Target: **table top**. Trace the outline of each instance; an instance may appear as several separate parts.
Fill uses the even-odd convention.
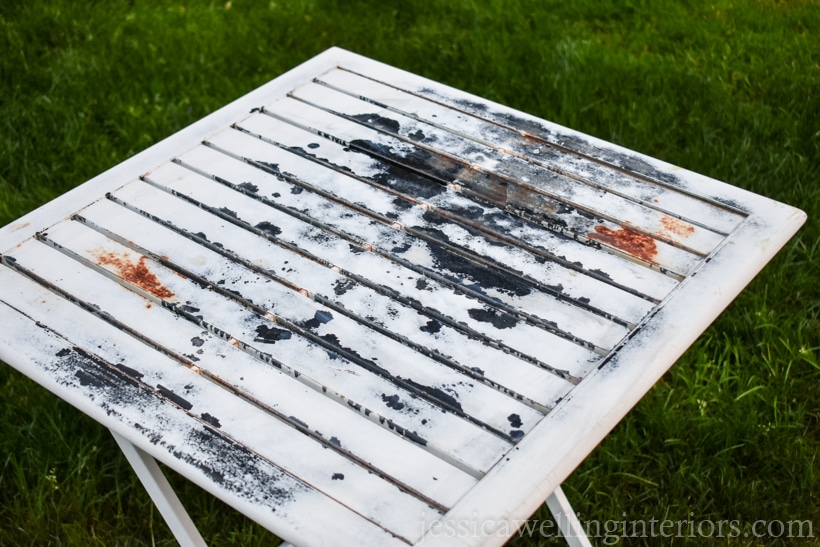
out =
[[[281,537],[299,545],[326,544],[503,543],[588,454],[806,220],[801,211],[342,50],[335,47],[0,230],[0,358]]]

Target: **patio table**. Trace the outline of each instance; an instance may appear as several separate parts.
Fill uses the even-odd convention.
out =
[[[160,461],[289,542],[299,545],[495,545],[504,543],[546,498],[570,544],[589,544],[559,486],[798,229],[806,215],[791,207],[334,47],[0,230],[0,358],[110,429],[182,544],[201,545],[203,541],[156,465]]]

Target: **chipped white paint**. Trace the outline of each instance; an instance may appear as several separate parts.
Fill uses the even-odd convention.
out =
[[[475,526],[487,535],[448,538],[434,533],[443,522],[521,521],[536,509],[801,225],[806,216],[795,209],[335,48],[0,231],[0,357],[139,447],[281,536],[299,545],[350,544],[501,544],[507,537]]]

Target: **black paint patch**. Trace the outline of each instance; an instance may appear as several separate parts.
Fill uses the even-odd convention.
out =
[[[255,193],[257,193],[259,189],[256,185],[250,182],[244,182],[240,184],[237,187],[248,192]]]
[[[441,389],[423,385],[415,382],[411,379],[404,379],[405,382],[420,391],[428,395],[445,406],[456,410],[461,413],[463,413],[463,408],[456,398],[442,390]]]
[[[254,226],[258,229],[273,237],[277,236],[282,233],[282,230],[277,226],[271,223],[266,221],[262,221]]]
[[[67,348],[63,348],[55,354],[56,356],[60,357],[64,357],[70,354],[71,352],[71,350]]]
[[[203,413],[200,418],[214,427],[219,428],[221,428],[221,424],[217,418],[213,416],[208,413]]]
[[[520,428],[522,424],[521,417],[517,414],[514,413],[510,415],[507,418],[510,424],[513,428]]]
[[[412,133],[408,134],[408,138],[414,141],[423,141],[425,140],[425,136],[421,129],[418,129]]]
[[[292,332],[288,330],[275,327],[269,326],[263,324],[256,327],[256,331],[257,335],[254,339],[255,342],[273,344],[278,341],[287,340],[292,337]]]
[[[389,429],[393,430],[400,434],[406,438],[422,446],[427,446],[427,441],[422,437],[415,432],[402,427],[397,424],[391,420],[386,420],[387,425]],[[384,419],[382,417],[382,423],[384,423]]]
[[[411,248],[412,244],[410,242],[406,242],[401,245],[396,246],[391,249],[391,252],[397,254],[401,254],[405,252]]]
[[[236,212],[225,207],[222,207],[218,209],[218,211],[226,215],[230,216],[234,218],[238,218],[238,216]]]
[[[396,394],[389,396],[382,394],[381,397],[383,402],[390,408],[397,410],[401,410],[406,406],[400,402],[400,397]]]
[[[442,328],[442,324],[438,321],[434,319],[430,319],[426,324],[420,327],[420,331],[426,332],[432,334],[438,333]]]
[[[356,283],[349,279],[337,279],[334,283],[334,292],[337,296],[341,296],[356,286]]]
[[[416,289],[420,290],[424,290],[428,288],[429,284],[427,280],[423,278],[418,278],[416,282]]]
[[[171,390],[161,385],[157,385],[157,389],[160,394],[164,397],[173,402],[185,410],[190,410],[193,406],[191,403]]]
[[[396,197],[392,202],[393,207],[399,211],[405,211],[410,209],[415,205],[411,201],[398,197]]]
[[[306,146],[311,149],[315,149],[320,147],[320,144],[318,143],[310,143]]]
[[[340,473],[334,473],[332,476],[332,480],[344,480],[344,474]]]
[[[134,369],[123,364],[116,364],[115,367],[123,373],[128,376],[138,381],[143,378],[144,374]]]
[[[526,283],[503,272],[479,264],[436,244],[430,243],[428,248],[435,261],[436,269],[451,280],[461,284],[464,276],[468,277],[478,286],[476,290],[483,293],[482,289],[496,289],[519,297],[529,295],[533,288]],[[449,239],[441,230],[421,228],[420,231],[444,243],[448,243]]]
[[[82,386],[91,386],[100,388],[104,387],[104,383],[98,378],[90,374],[83,370],[78,370],[75,372],[75,376],[79,381]]]
[[[329,439],[330,443],[338,447],[342,447],[341,442],[337,437],[333,436]]]
[[[204,340],[198,337],[193,337],[191,340],[192,345],[196,347],[200,347],[204,344]]]
[[[289,416],[288,419],[292,421],[294,423],[305,429],[309,429],[309,427],[306,423],[299,419],[294,416]]]
[[[301,187],[295,185],[290,188],[290,193],[294,195],[297,195],[302,193],[304,189]]]
[[[302,326],[308,329],[312,330],[317,328],[321,325],[330,322],[333,318],[333,316],[329,311],[317,310],[315,313],[313,318],[309,320],[304,322]]]
[[[400,125],[398,121],[393,119],[382,116],[378,114],[359,114],[351,116],[354,120],[369,126],[394,134],[398,134],[400,130]]]
[[[482,308],[475,308],[467,310],[470,317],[477,321],[491,323],[495,328],[500,329],[513,328],[518,322],[518,320],[510,314],[502,311]]]
[[[521,440],[524,436],[525,435],[523,431],[516,429],[509,431],[510,436],[513,440],[517,441]]]
[[[201,232],[198,232],[193,235],[207,242],[209,242],[209,240],[205,233]]]

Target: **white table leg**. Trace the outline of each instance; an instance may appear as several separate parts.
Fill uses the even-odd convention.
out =
[[[143,485],[174,535],[181,547],[206,547],[206,544],[169,483],[154,458],[138,448],[124,438],[112,431],[113,436]]]
[[[546,504],[553,516],[567,543],[571,547],[591,547],[591,543],[587,537],[582,525],[572,508],[570,503],[559,485],[546,500]]]

